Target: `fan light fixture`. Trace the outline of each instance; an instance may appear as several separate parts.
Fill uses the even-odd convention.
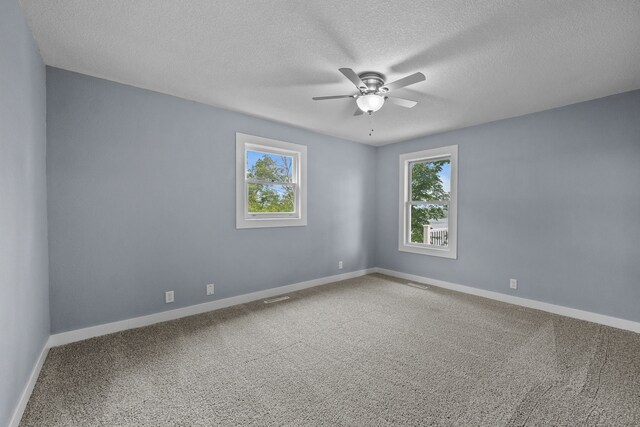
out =
[[[367,95],[358,96],[356,100],[357,105],[359,109],[363,111],[368,113],[377,111],[383,106],[385,99],[383,96],[375,94],[365,94]]]
[[[413,108],[418,102],[410,100],[386,95],[390,92],[425,80],[425,76],[420,71],[390,83],[385,83],[385,78],[383,74],[376,72],[365,72],[357,74],[351,68],[340,68],[339,71],[349,80],[354,84],[358,91],[356,94],[351,94],[315,97],[311,98],[316,101],[342,99],[356,99],[357,108],[352,116],[360,116],[364,113],[371,113],[379,111],[386,101],[404,108]]]

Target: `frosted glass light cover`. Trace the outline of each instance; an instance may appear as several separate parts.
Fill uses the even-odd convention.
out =
[[[356,99],[357,106],[363,111],[366,112],[374,112],[379,110],[383,106],[384,102],[384,97],[374,94],[369,94],[360,96]]]

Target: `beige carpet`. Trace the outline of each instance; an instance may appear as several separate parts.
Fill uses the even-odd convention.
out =
[[[640,335],[435,288],[415,289],[385,276],[373,275],[290,294],[291,300],[268,305],[258,302],[54,348],[50,352],[20,426],[212,426],[216,425],[297,426],[305,425],[346,426],[402,425],[421,426],[640,425]]]

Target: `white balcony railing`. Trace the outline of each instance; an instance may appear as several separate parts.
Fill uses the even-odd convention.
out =
[[[448,228],[432,228],[431,225],[424,225],[424,243],[428,245],[437,246],[448,246]]]

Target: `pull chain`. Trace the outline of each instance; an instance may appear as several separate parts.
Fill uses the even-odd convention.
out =
[[[369,121],[371,128],[370,133],[369,131],[369,136],[372,136],[373,131],[374,133],[374,128],[372,112],[370,110],[368,113],[369,117]]]

